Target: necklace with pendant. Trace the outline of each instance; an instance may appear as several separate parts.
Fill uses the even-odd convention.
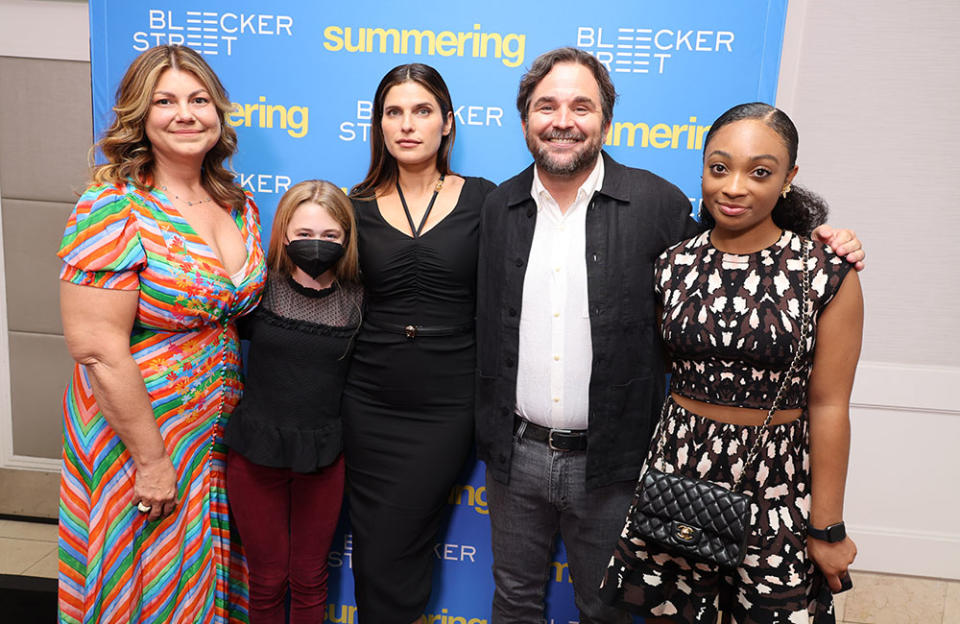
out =
[[[445,176],[441,175],[439,180],[436,185],[434,191],[421,220],[419,227],[415,226],[406,202],[398,178],[396,186],[400,200],[412,232],[414,238],[419,238],[440,190],[441,190]]]

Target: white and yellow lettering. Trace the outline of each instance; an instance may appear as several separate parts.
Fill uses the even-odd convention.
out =
[[[734,33],[729,31],[718,31],[717,35],[715,51],[719,51],[721,46],[726,47],[727,52],[732,52],[732,44],[734,40]]]
[[[438,55],[445,56],[451,56],[456,54],[457,50],[457,37],[452,31],[442,31],[436,35],[436,50]]]
[[[364,40],[364,28],[358,29],[357,43],[351,44],[351,34],[353,29],[347,26],[344,30],[344,44],[346,52],[360,52],[365,51],[364,48],[365,41]]]
[[[593,47],[594,43],[594,30],[589,27],[578,26],[576,47],[582,48],[589,47]]]
[[[219,22],[221,30],[228,33],[235,33],[238,29],[236,23],[239,18],[235,13],[228,12],[221,14]]]
[[[247,16],[241,14],[240,19],[240,33],[243,34],[245,33],[256,34],[256,32],[253,24],[253,20],[256,16],[253,14]]]
[[[342,37],[343,33],[343,29],[337,26],[329,26],[324,29],[324,48],[332,52],[340,51],[343,47],[343,41]]]
[[[508,34],[503,40],[504,59],[503,64],[509,67],[517,67],[523,62],[525,51],[525,35],[515,34]]]
[[[713,34],[713,31],[697,31],[696,42],[696,51],[711,51],[711,47],[708,45],[708,41],[709,37]]]
[[[287,121],[289,128],[288,133],[291,137],[298,138],[305,136],[308,132],[308,119],[309,111],[308,107],[302,106],[293,106],[288,109]]]
[[[366,30],[366,51],[370,52],[374,51],[374,47],[373,42],[375,37],[379,37],[379,52],[383,53],[387,52],[387,37],[392,38],[392,53],[396,54],[400,53],[401,46],[399,30],[394,29],[387,30],[380,28],[372,28]]]
[[[135,32],[133,36],[134,45],[132,46],[134,50],[138,51],[143,51],[151,47],[149,42],[147,33],[141,31],[139,32]]]

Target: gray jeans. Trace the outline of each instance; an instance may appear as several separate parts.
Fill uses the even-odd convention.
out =
[[[547,581],[552,571],[551,560],[554,541],[558,531],[564,541],[581,624],[621,624],[633,621],[625,611],[602,604],[598,596],[598,588],[615,546],[634,492],[635,482],[622,482],[587,491],[585,487],[586,452],[553,451],[545,443],[528,440],[514,440],[509,486],[499,482],[487,471],[486,488],[490,515],[495,587],[491,624],[531,624],[544,622],[544,597]]]

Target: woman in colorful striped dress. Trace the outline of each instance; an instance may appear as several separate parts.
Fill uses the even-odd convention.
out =
[[[231,541],[225,486],[224,425],[240,395],[240,357],[234,319],[253,309],[258,301],[265,277],[257,210],[251,198],[236,186],[223,161],[235,152],[236,134],[223,122],[230,103],[217,77],[198,54],[184,47],[162,46],[146,51],[131,64],[117,92],[116,119],[98,144],[108,162],[94,168],[92,186],[83,194],[68,221],[61,245],[61,306],[66,344],[77,363],[64,400],[64,447],[60,507],[59,619],[66,623],[222,623],[247,621],[246,568],[236,540]]]

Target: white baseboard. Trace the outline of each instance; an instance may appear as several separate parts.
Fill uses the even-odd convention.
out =
[[[49,472],[59,472],[61,469],[61,460],[57,459],[43,458],[18,455],[11,455],[4,463],[3,468]]]
[[[850,524],[849,533],[858,546],[858,555],[853,567],[857,570],[903,575],[909,575],[960,580],[960,534],[939,534],[900,529],[894,530]]]

